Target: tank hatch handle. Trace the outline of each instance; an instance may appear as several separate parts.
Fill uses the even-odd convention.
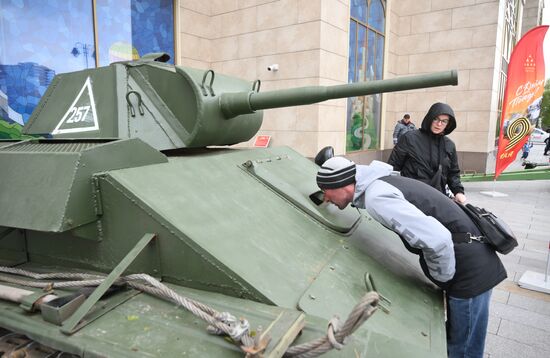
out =
[[[130,110],[131,117],[135,117],[135,111],[132,103],[130,100],[130,95],[133,94],[137,97],[138,103],[138,108],[140,115],[144,115],[142,96],[136,91],[129,91],[126,95],[126,99],[128,106]]]
[[[210,95],[214,98],[215,94],[212,87],[215,78],[215,74],[213,70],[211,69],[204,73],[202,81],[200,86],[202,90],[203,96],[208,96],[208,92],[210,92]],[[209,73],[211,74],[210,83],[208,84],[205,83]]]
[[[92,321],[92,319],[83,320],[90,310],[124,272],[143,250],[157,235],[152,233],[146,233],[137,243],[103,281],[77,310],[67,321],[63,323],[61,330],[63,334],[71,335]],[[94,319],[99,317],[97,315]]]
[[[389,314],[390,312],[391,301],[386,297],[380,293],[380,291],[376,288],[372,275],[368,272],[366,272],[364,278],[367,291],[368,292],[372,291],[376,291],[379,295],[380,299],[378,305],[386,314]]]
[[[259,93],[260,91],[261,84],[261,80],[259,79],[257,79],[257,80],[253,82],[252,89],[253,92]]]

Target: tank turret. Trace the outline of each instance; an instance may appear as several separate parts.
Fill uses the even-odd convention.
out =
[[[392,79],[331,86],[315,86],[260,92],[260,80],[251,83],[237,78],[216,74],[211,70],[206,71],[161,63],[168,57],[162,54],[152,54],[137,61],[116,63],[107,67],[57,75],[24,128],[25,134],[50,134],[55,138],[139,138],[158,150],[198,147],[213,145],[229,145],[249,140],[256,134],[262,123],[262,110],[266,109],[310,104],[332,99],[366,95],[378,93],[457,84],[457,72],[451,71]]]

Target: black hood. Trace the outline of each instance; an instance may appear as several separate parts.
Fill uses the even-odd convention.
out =
[[[444,130],[444,135],[450,134],[456,127],[456,121],[455,117],[454,112],[451,107],[447,104],[438,102],[432,105],[423,120],[421,126],[421,130],[428,133],[431,133],[431,126],[433,119],[439,115],[444,114],[449,114],[450,120]]]

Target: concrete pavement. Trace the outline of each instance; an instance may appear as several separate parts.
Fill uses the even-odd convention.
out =
[[[550,180],[533,181],[472,182],[464,183],[468,202],[488,209],[507,222],[518,238],[519,246],[508,255],[500,255],[508,273],[508,278],[494,289],[491,304],[489,325],[485,356],[489,358],[550,358],[550,295],[521,288],[516,284],[526,270],[544,273],[549,250],[550,232]],[[548,161],[548,157],[542,157],[542,146],[535,145],[528,159],[532,161]],[[494,191],[509,195],[505,197],[492,197],[480,194],[480,191]],[[517,161],[506,170],[522,170],[521,163]]]

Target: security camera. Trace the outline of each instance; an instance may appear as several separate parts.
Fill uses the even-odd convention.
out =
[[[279,65],[277,64],[271,64],[273,65],[269,65],[267,68],[268,71],[272,71],[274,72],[278,71],[279,67]]]

